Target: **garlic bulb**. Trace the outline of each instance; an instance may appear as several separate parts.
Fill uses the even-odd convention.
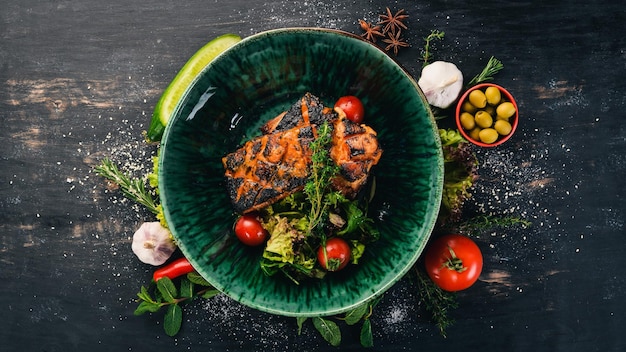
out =
[[[166,262],[176,249],[176,246],[172,240],[169,230],[165,228],[158,222],[147,222],[142,224],[138,230],[133,234],[132,250],[143,263],[150,264],[156,266],[160,265]]]
[[[463,87],[463,77],[462,73],[455,64],[448,62],[440,61],[436,61],[427,65],[422,69],[422,73],[420,78],[418,84],[424,93],[429,104],[436,107],[443,108],[448,108],[458,97]]]

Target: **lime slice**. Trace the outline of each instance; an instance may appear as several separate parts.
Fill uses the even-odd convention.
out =
[[[185,64],[170,83],[161,96],[154,109],[151,121],[146,137],[148,142],[156,142],[160,141],[166,125],[173,113],[178,102],[187,88],[199,73],[204,68],[216,57],[221,53],[242,39],[236,34],[225,34],[210,41],[197,51]]]

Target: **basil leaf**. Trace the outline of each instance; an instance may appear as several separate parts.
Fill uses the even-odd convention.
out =
[[[313,323],[315,327],[320,333],[323,338],[330,344],[336,347],[340,345],[341,341],[341,334],[340,330],[338,326],[335,322],[319,317],[313,318]]]
[[[169,336],[175,336],[179,331],[181,327],[182,323],[182,311],[181,307],[177,304],[173,304],[169,306],[164,319],[164,327],[165,333]]]
[[[174,303],[177,295],[177,290],[175,286],[171,280],[167,277],[163,277],[157,281],[157,288],[165,301],[170,303]]]

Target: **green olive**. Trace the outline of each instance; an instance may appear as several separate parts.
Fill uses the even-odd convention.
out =
[[[501,93],[499,89],[495,87],[491,86],[485,90],[485,94],[488,104],[494,106],[500,103],[501,99]]]
[[[503,120],[497,120],[494,125],[494,129],[498,132],[498,134],[505,136],[511,133],[512,128],[511,124],[507,121]]]
[[[496,116],[496,108],[494,106],[488,105],[483,109],[483,110],[487,112],[492,116]]]
[[[472,129],[469,133],[470,138],[474,140],[480,140],[479,134],[481,130],[479,127],[475,127],[477,128]]]
[[[487,99],[485,95],[481,90],[477,89],[472,91],[471,91],[468,98],[471,104],[476,107],[479,108],[483,108],[485,107],[487,103]]]
[[[463,128],[467,130],[472,130],[475,126],[475,121],[474,117],[471,113],[465,112],[463,112],[460,117],[460,122]]]
[[[472,114],[476,112],[477,110],[478,109],[467,100],[463,103],[461,108],[463,112],[468,112]]]
[[[510,102],[505,102],[497,106],[496,111],[498,116],[500,116],[504,118],[509,118],[515,114],[516,110],[514,105]]]
[[[496,115],[496,120],[503,120],[509,122],[510,118],[506,118],[498,115]]]
[[[491,127],[493,123],[493,119],[491,115],[487,112],[482,110],[476,113],[475,117],[475,121],[478,126],[482,128],[487,128]]]
[[[484,143],[490,144],[495,142],[498,138],[498,133],[495,129],[491,128],[485,128],[479,132],[479,136],[480,140]]]

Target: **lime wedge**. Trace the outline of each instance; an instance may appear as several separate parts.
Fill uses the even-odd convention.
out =
[[[233,34],[225,34],[210,41],[197,51],[185,64],[170,83],[163,93],[156,105],[152,115],[151,122],[146,136],[147,142],[156,142],[160,141],[166,126],[184,92],[199,73],[205,67],[216,57],[221,53],[236,43],[242,40],[240,36]]]

